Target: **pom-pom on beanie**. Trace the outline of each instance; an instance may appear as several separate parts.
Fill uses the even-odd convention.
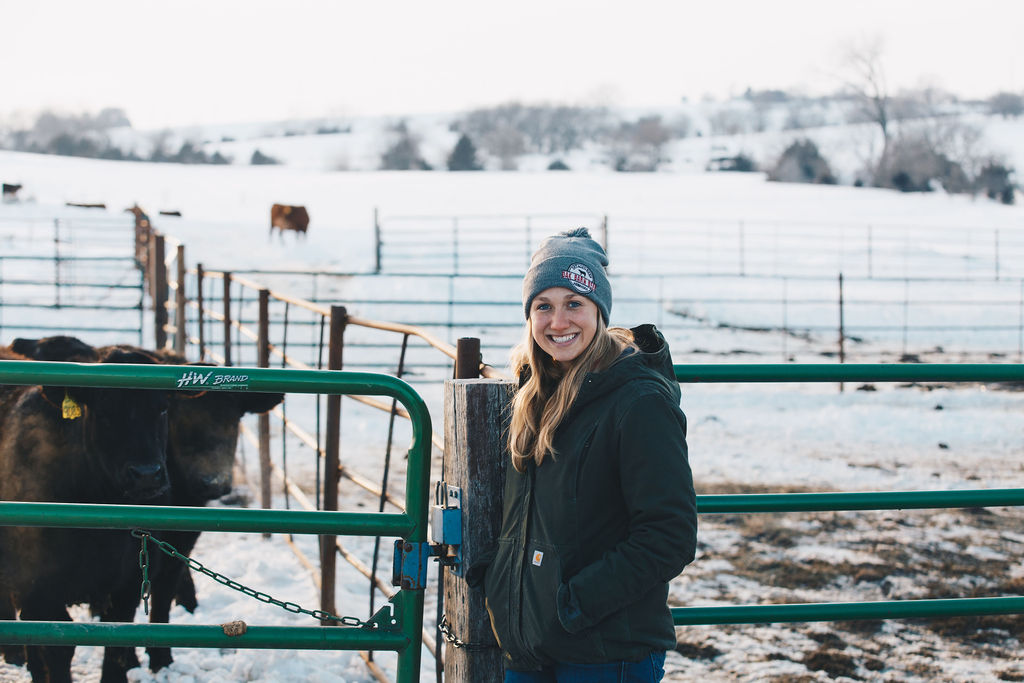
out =
[[[612,294],[605,269],[609,259],[600,244],[593,240],[586,228],[578,228],[546,238],[533,255],[523,283],[523,300],[525,316],[529,318],[531,301],[541,292],[551,287],[561,287],[569,289],[588,298],[596,304],[606,325],[608,324],[612,302]]]

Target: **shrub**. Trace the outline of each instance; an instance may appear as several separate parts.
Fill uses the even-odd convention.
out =
[[[1004,118],[1017,117],[1024,113],[1024,98],[1021,94],[1008,92],[1001,92],[990,97],[988,101],[989,109],[992,114],[999,115]]]
[[[469,136],[464,133],[459,139],[448,159],[447,166],[450,171],[473,171],[482,170],[482,166],[477,160],[476,154],[477,154],[476,148]]]
[[[706,166],[706,170],[711,171],[744,172],[753,172],[757,171],[757,165],[753,158],[741,152],[733,156],[716,157],[711,159]]]
[[[1014,170],[994,161],[989,161],[981,170],[975,180],[975,187],[976,191],[984,192],[989,199],[997,199],[1005,204],[1014,204],[1015,186],[1011,179]]]
[[[934,145],[924,135],[903,135],[894,140],[879,163],[874,182],[875,186],[897,189],[903,192],[925,192],[932,191],[936,182],[949,192],[957,192],[966,191],[970,185],[961,165],[951,160],[944,154],[936,150]]]
[[[270,156],[263,154],[259,149],[255,149],[249,162],[252,165],[275,165],[280,163],[280,161]]]
[[[822,156],[814,142],[808,139],[796,141],[789,145],[768,173],[768,179],[773,181],[824,184],[835,184],[836,181],[827,162]]]
[[[399,135],[396,140],[384,153],[381,158],[381,170],[430,170],[430,166],[421,156],[418,139],[409,132],[404,122],[395,127],[395,132]]]
[[[567,171],[571,169],[565,162],[560,159],[555,159],[557,160],[552,161],[547,168],[547,170],[554,171]]]

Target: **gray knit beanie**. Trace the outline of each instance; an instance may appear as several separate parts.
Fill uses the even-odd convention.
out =
[[[609,259],[600,244],[593,240],[586,228],[578,228],[546,238],[533,255],[523,283],[523,299],[525,316],[529,319],[530,305],[534,297],[550,287],[563,287],[587,297],[596,304],[606,325],[609,321],[612,299],[612,294],[605,270]]]

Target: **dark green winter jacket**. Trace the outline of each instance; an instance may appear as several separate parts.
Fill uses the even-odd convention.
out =
[[[492,561],[486,571],[484,584],[492,625],[510,669],[533,670],[552,662],[589,663],[640,659],[652,652],[675,648],[674,624],[667,604],[668,584],[695,556],[697,521],[695,497],[687,455],[685,418],[679,406],[680,393],[665,340],[651,324],[633,329],[640,351],[623,356],[605,371],[586,375],[579,395],[554,436],[555,457],[549,454],[539,468],[531,463],[523,474],[508,466],[504,492],[503,522]]]

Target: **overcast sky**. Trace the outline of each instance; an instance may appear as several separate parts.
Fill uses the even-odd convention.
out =
[[[76,113],[121,106],[137,128],[325,116],[459,111],[513,100],[572,104],[663,105],[710,95],[720,98],[752,88],[802,88],[813,93],[836,89],[843,44],[878,36],[884,41],[886,70],[893,89],[932,83],[964,97],[985,97],[999,90],[1024,91],[1024,0],[858,0],[737,0],[694,3],[683,0],[518,0],[509,4],[469,0],[359,0],[173,0],[0,0],[0,19],[5,27],[0,45],[0,118],[48,107]]]

